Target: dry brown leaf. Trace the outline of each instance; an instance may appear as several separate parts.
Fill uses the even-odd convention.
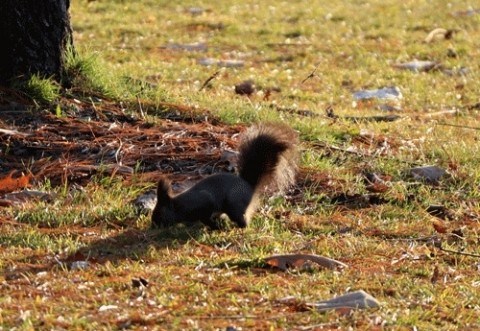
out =
[[[432,222],[432,224],[436,232],[444,234],[448,232],[448,226],[442,221],[438,219],[434,219]]]
[[[5,199],[0,199],[0,207],[9,207],[13,206],[13,202],[10,201]]]
[[[440,273],[438,265],[436,265],[433,271],[433,273],[431,279],[431,283],[433,284],[437,283],[440,278]]]
[[[0,180],[0,193],[6,193],[25,188],[30,186],[30,180],[34,177],[30,174],[26,175],[23,175],[17,178],[13,178],[13,174],[17,171],[13,170],[5,177],[1,179]]]
[[[347,265],[339,261],[335,260],[325,257],[316,255],[304,254],[290,254],[288,255],[277,255],[265,258],[265,262],[272,267],[274,267],[284,271],[291,267],[296,268],[303,268],[307,267],[312,263],[318,264],[319,266],[330,269],[341,268],[347,267]]]
[[[365,186],[368,191],[374,193],[383,193],[389,190],[391,185],[391,177],[386,175],[379,175],[375,173],[365,173]]]

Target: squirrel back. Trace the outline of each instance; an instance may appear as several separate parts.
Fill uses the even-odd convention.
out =
[[[217,228],[216,223],[211,219],[214,215],[225,213],[238,227],[246,227],[257,206],[260,194],[267,186],[282,191],[294,183],[297,166],[297,156],[298,138],[296,133],[288,125],[272,123],[262,123],[250,127],[243,135],[239,146],[238,167],[238,176],[230,173],[215,174],[202,180],[186,191],[175,196],[171,192],[169,181],[163,178],[159,181],[157,191],[157,202],[152,215],[152,224],[159,226],[166,226],[181,222],[191,222],[200,221],[212,228]]]

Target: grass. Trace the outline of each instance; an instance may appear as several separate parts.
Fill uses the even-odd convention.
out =
[[[47,104],[51,104],[60,96],[59,92],[60,88],[57,83],[52,80],[53,79],[39,77],[38,75],[33,75],[28,81],[22,84],[21,88],[35,103],[44,105]]]
[[[140,193],[155,186],[153,181],[141,181],[142,165],[137,167],[131,181],[99,175],[81,188],[36,183],[34,188],[54,194],[53,202],[33,202],[0,210],[0,288],[0,328],[27,330],[52,329],[90,330],[139,329],[266,329],[439,329],[479,329],[480,301],[478,296],[479,180],[478,115],[480,14],[464,15],[471,5],[469,1],[351,1],[329,3],[256,1],[204,3],[143,0],[131,3],[123,1],[72,1],[71,14],[78,59],[70,54],[67,71],[72,87],[62,91],[64,99],[85,99],[97,94],[122,103],[126,110],[160,129],[169,110],[165,103],[189,107],[218,125],[227,126],[266,120],[283,120],[299,131],[302,142],[302,170],[297,195],[267,199],[249,228],[210,232],[199,226],[149,230],[149,216],[137,212],[130,203]],[[281,272],[265,268],[263,257],[288,253],[312,253],[335,258],[350,266],[344,271],[318,270]],[[354,101],[353,91],[379,88],[396,85],[404,96],[399,102],[401,119],[391,122],[355,121],[345,118],[390,114],[377,108],[382,101]],[[361,288],[383,303],[380,309],[321,313],[306,309],[304,303],[317,302]],[[395,69],[392,64],[415,59],[439,61],[447,69],[469,68],[467,75],[449,75],[440,70],[420,73]],[[448,171],[448,175],[433,185],[407,177],[409,168],[434,164]],[[378,192],[364,181],[364,172],[388,176],[389,189]],[[245,61],[242,68],[222,68],[198,64],[204,58]],[[37,95],[53,95],[41,101],[56,104],[59,92],[49,80],[33,84],[43,89]],[[457,31],[452,38],[423,42],[429,32],[438,27]],[[234,86],[251,78],[258,91],[249,97],[234,94]],[[451,218],[438,219],[425,211],[431,205],[443,205],[453,214]],[[189,51],[171,46],[205,42],[207,50]],[[149,282],[146,288],[134,286],[132,280],[141,277]],[[101,107],[102,99],[92,97],[86,108]],[[75,261],[89,261],[86,269],[71,268]],[[201,85],[218,70],[218,75],[200,92]],[[337,119],[326,116],[326,108],[331,107]],[[446,231],[437,231],[436,221],[446,227]],[[62,109],[64,118],[70,109]]]

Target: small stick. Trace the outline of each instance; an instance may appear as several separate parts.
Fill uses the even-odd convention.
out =
[[[468,253],[452,250],[447,249],[440,247],[440,250],[449,253],[457,254],[461,255],[473,257],[480,257],[480,254]]]
[[[200,88],[199,91],[202,91],[208,84],[208,83],[218,76],[220,74],[221,70],[218,70],[208,78],[203,84]]]
[[[301,83],[302,84],[307,81],[307,80],[316,76],[315,73],[319,65],[317,65],[314,69]]]
[[[142,106],[141,102],[139,97],[137,95],[137,101],[139,108],[142,119],[145,120],[145,116]]]
[[[439,125],[455,127],[467,129],[480,130],[480,127],[476,127],[463,125],[452,124],[443,122],[440,122],[436,124]]]

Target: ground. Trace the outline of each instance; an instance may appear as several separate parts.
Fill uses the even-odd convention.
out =
[[[472,330],[480,328],[478,241],[480,229],[478,139],[479,10],[462,1],[439,1],[433,11],[431,2],[353,1],[316,6],[306,0],[295,3],[218,2],[217,6],[190,2],[170,3],[145,0],[130,4],[122,1],[78,1],[71,7],[74,36],[79,52],[96,55],[104,82],[65,89],[53,102],[42,104],[20,92],[3,88],[0,92],[0,288],[0,329],[193,329],[366,329],[417,329]],[[267,194],[249,229],[234,229],[227,223],[224,231],[211,231],[201,225],[150,229],[150,213],[134,204],[137,197],[154,189],[159,176],[170,176],[177,191],[214,172],[233,171],[238,136],[254,121],[284,121],[299,132],[302,153],[297,183],[284,195]],[[275,269],[264,261],[268,256],[294,253],[314,254],[333,258],[348,265],[342,269],[325,269],[314,264],[304,268]],[[362,289],[380,301],[380,309],[317,311],[310,304]],[[391,99],[361,99],[355,93],[385,88],[395,95]],[[427,67],[407,70],[413,60],[430,61]]]

